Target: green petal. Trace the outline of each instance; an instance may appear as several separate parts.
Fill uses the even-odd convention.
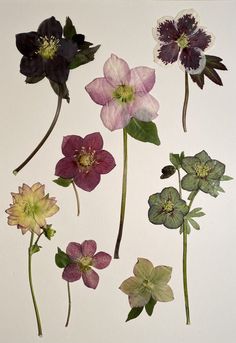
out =
[[[199,182],[199,186],[200,190],[201,190],[206,193],[209,193],[211,187],[210,184],[211,182],[204,179],[201,179]]]
[[[161,193],[161,197],[162,201],[171,200],[169,201],[173,202],[173,204],[180,199],[180,196],[178,191],[173,187],[166,187],[168,188],[164,188]]]
[[[183,213],[183,215],[186,215],[188,213],[189,209],[189,208],[184,200],[180,199],[175,205],[174,209],[179,211]]]
[[[195,171],[194,166],[198,163],[200,162],[198,158],[194,157],[189,157],[191,156],[183,158],[182,164],[182,168],[188,173],[194,173],[195,175]]]
[[[211,160],[210,156],[205,152],[207,151],[202,150],[204,151],[202,151],[194,156],[197,157],[202,163],[206,163],[207,161]]]
[[[150,282],[154,283],[152,284],[157,284],[160,282],[164,283],[168,283],[171,277],[172,269],[171,267],[167,266],[158,266],[153,269],[153,270],[150,277]]]
[[[150,206],[159,204],[161,201],[160,193],[154,193],[156,194],[152,194],[149,198],[148,202]]]
[[[190,174],[188,174],[184,176],[181,181],[181,185],[184,190],[191,191],[198,190],[199,188],[199,179],[196,175]]]
[[[208,175],[207,178],[208,179],[221,179],[225,171],[225,165],[222,163],[216,160],[213,160],[209,161],[205,164],[211,168],[211,170]]]
[[[138,258],[138,260],[134,267],[134,268],[133,272],[135,276],[141,279],[145,280],[149,280],[151,274],[154,268],[153,264],[147,259],[143,258]]]
[[[138,292],[138,291],[142,285],[142,280],[141,280],[138,278],[133,276],[123,281],[119,288],[121,291],[128,295],[132,293]]]
[[[165,218],[164,226],[170,229],[176,229],[182,225],[183,223],[184,217],[183,215],[180,211],[176,210],[175,210],[171,213],[166,215],[166,220]]]
[[[166,213],[162,212],[160,214],[160,211],[159,206],[155,206],[155,205],[151,207],[148,212],[148,217],[150,222],[156,225],[159,225],[164,223],[166,217]]]
[[[146,305],[149,301],[151,296],[151,292],[149,290],[145,290],[141,293],[143,294],[133,294],[129,295],[129,302],[131,307],[142,307]]]
[[[152,293],[152,297],[155,298],[153,299],[161,302],[165,302],[172,301],[174,298],[173,292],[169,285],[168,285],[165,283],[160,283],[154,287]]]

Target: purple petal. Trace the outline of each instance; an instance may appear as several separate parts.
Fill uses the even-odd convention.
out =
[[[87,151],[89,150],[93,150],[98,151],[96,150],[101,150],[103,146],[103,139],[100,133],[98,132],[94,132],[96,133],[89,134],[84,137],[83,142],[83,146]]]
[[[171,42],[171,43],[160,46],[157,46],[155,50],[154,55],[155,62],[160,62],[165,65],[176,62],[178,58],[178,56],[180,49],[177,43],[175,42]]]
[[[96,289],[97,286],[99,281],[99,277],[97,273],[92,269],[91,269],[87,271],[82,273],[82,278],[85,285],[90,288]]]
[[[206,63],[206,58],[202,51],[200,49],[194,48],[184,48],[180,54],[180,62],[182,67],[190,74],[198,74],[202,72],[205,67]]]
[[[128,65],[127,62],[113,54],[112,54],[110,58],[105,62],[103,70],[104,70],[104,75],[106,79],[111,85],[115,87],[124,84],[128,84],[130,79],[130,70]]]
[[[208,34],[203,28],[199,28],[194,34],[189,37],[189,43],[190,47],[194,48],[195,47],[200,49],[203,51],[211,45],[213,38],[212,40],[212,35]]]
[[[62,27],[59,21],[56,20],[54,16],[51,17],[45,20],[39,25],[38,30],[39,35],[43,37],[45,36],[50,37],[52,36],[56,38],[61,38],[62,34]]]
[[[75,55],[78,49],[77,43],[70,40],[62,39],[60,41],[60,45],[58,50],[58,54],[62,56],[70,63]]]
[[[131,117],[128,110],[128,106],[126,106],[119,104],[116,100],[112,100],[112,101],[105,105],[102,109],[101,114],[101,118],[105,127],[112,131],[126,127],[129,122]]]
[[[197,28],[198,24],[198,14],[192,9],[187,9],[189,10],[184,10],[178,13],[175,19],[178,31],[179,31],[180,35],[184,33],[184,34],[189,35],[193,33]]]
[[[55,171],[55,175],[66,179],[69,179],[74,177],[78,168],[74,158],[70,157],[65,157],[58,161],[58,162],[56,165]]]
[[[83,140],[80,136],[74,135],[63,136],[62,149],[62,153],[67,157],[71,157],[75,155],[76,153],[80,151],[82,146]]]
[[[79,269],[78,265],[76,263],[72,263],[72,264],[67,265],[64,270],[62,276],[63,279],[69,282],[73,282],[79,280],[81,277],[81,271]]]
[[[116,164],[114,159],[112,155],[108,152],[104,150],[102,150],[100,151],[95,153],[95,158],[96,162],[94,166],[94,169],[97,173],[102,174],[106,174],[110,172],[115,166]]]
[[[57,55],[51,60],[47,60],[45,63],[45,72],[47,77],[51,80],[57,83],[63,84],[64,83],[67,81],[69,74],[69,70],[68,63],[65,58],[59,55]]]
[[[141,95],[136,94],[134,102],[130,108],[131,115],[138,119],[146,122],[150,121],[154,119],[158,116],[159,103],[154,97],[149,94]]]
[[[174,18],[172,17],[162,17],[157,21],[157,25],[153,30],[153,35],[155,40],[160,41],[165,43],[169,43],[178,39],[179,35],[179,33],[175,25]]]
[[[155,83],[155,70],[148,67],[137,67],[132,69],[131,68],[131,72],[130,85],[133,86],[136,92],[148,93],[153,87]]]
[[[16,46],[17,48],[21,53],[22,54],[27,57],[30,57],[34,55],[38,48],[39,43],[38,42],[38,34],[35,32],[27,32],[29,33],[24,33],[16,34]]]
[[[83,171],[78,171],[74,177],[74,181],[77,186],[82,189],[89,192],[91,191],[99,184],[100,180],[100,174],[98,174],[95,170],[91,169],[91,170],[87,172]]]
[[[96,78],[96,79],[89,83],[85,88],[88,93],[93,101],[96,103],[100,105],[104,105],[112,99],[112,94],[114,90],[114,87],[113,87],[107,82],[105,78]]]
[[[98,269],[103,269],[107,267],[110,264],[112,257],[108,254],[104,252],[98,252],[98,253],[94,255],[93,260],[93,267],[94,267]]]
[[[20,67],[20,71],[23,75],[27,76],[32,77],[40,76],[44,74],[44,67],[42,57],[37,55],[36,57],[30,58],[23,56],[21,60]]]
[[[66,253],[70,258],[74,260],[75,259],[80,258],[82,255],[82,251],[81,244],[74,242],[70,242],[67,247],[66,249]]]
[[[84,256],[88,256],[92,257],[95,253],[97,248],[96,242],[93,240],[85,240],[82,244],[81,246],[82,250],[83,257]]]

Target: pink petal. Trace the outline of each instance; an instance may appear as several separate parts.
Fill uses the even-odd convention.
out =
[[[56,163],[55,174],[57,176],[59,176],[63,178],[73,178],[77,170],[77,165],[73,157],[65,157],[58,161],[57,165]]]
[[[85,87],[86,90],[94,102],[100,105],[104,105],[112,99],[112,94],[114,90],[114,87],[113,87],[109,84],[105,78],[96,78]]]
[[[74,179],[75,184],[82,189],[89,192],[91,191],[99,184],[100,180],[100,174],[99,174],[94,170],[92,169],[88,172],[86,172],[78,171],[75,176]]]
[[[95,253],[97,248],[96,242],[93,240],[86,240],[82,243],[81,248],[82,246],[82,252],[83,256],[88,256],[92,257]]]
[[[105,127],[112,131],[126,127],[129,122],[131,117],[128,110],[128,106],[119,104],[117,101],[113,100],[112,101],[105,105],[102,109],[101,114],[101,118]]]
[[[81,277],[81,272],[77,264],[73,263],[66,266],[63,272],[62,277],[65,280],[69,282],[73,282],[79,280]]]
[[[74,135],[63,136],[62,148],[62,152],[66,157],[73,156],[74,156],[76,151],[80,151],[82,144],[83,140],[80,136]]]
[[[155,70],[148,67],[138,67],[131,69],[131,77],[130,82],[129,84],[135,88],[136,92],[148,93],[153,87],[155,83]]]
[[[92,269],[91,269],[87,271],[82,273],[82,278],[85,285],[90,288],[96,289],[97,286],[99,281],[99,277],[97,273]]]
[[[104,71],[104,75],[107,81],[114,87],[116,87],[123,84],[128,84],[130,80],[130,70],[128,65],[127,62],[113,54],[112,54],[110,58],[105,62],[103,70]]]
[[[133,116],[138,119],[146,122],[150,121],[154,119],[158,116],[159,103],[154,97],[149,94],[141,95],[136,94],[134,102],[130,107],[130,111],[132,115]]]
[[[98,269],[103,269],[107,267],[110,264],[112,257],[108,254],[104,252],[98,252],[98,253],[94,255],[93,260],[93,266]]]
[[[66,250],[66,254],[72,259],[76,259],[81,257],[82,255],[82,253],[81,244],[74,242],[70,242],[67,247]]]
[[[97,173],[101,174],[105,174],[110,172],[116,165],[115,161],[112,155],[108,152],[104,150],[103,150],[96,152],[94,156],[96,161],[96,164],[94,165],[94,169]]]
[[[87,150],[91,149],[92,150],[101,150],[103,146],[103,140],[101,134],[98,132],[96,132],[85,136],[83,142],[83,147]]]

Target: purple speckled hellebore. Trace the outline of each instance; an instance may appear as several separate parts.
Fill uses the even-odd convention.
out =
[[[213,35],[207,32],[205,28],[198,25],[199,21],[198,14],[192,9],[180,11],[175,18],[171,17],[162,17],[157,21],[157,25],[153,30],[153,35],[158,44],[156,46],[154,50],[154,61],[163,65],[171,64],[179,60],[179,66],[189,74],[200,74],[206,66],[206,58],[203,52],[212,45],[214,40]]]
[[[93,267],[97,269],[104,269],[110,264],[111,260],[111,256],[104,252],[100,251],[95,254],[97,247],[95,240],[86,240],[81,244],[73,242],[69,243],[66,250],[66,253],[69,257],[71,261],[65,268],[62,275],[63,279],[69,282],[73,282],[78,280],[82,277],[84,283],[87,287],[91,288],[96,289],[99,281],[99,275],[91,268]]]

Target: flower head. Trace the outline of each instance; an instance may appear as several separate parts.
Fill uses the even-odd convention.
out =
[[[181,226],[183,222],[184,216],[188,213],[189,209],[185,201],[181,199],[179,193],[176,189],[172,187],[168,187],[163,189],[161,193],[156,193],[150,196],[148,201],[150,206],[148,214],[149,219],[151,223],[159,225],[162,224],[166,227],[170,229],[175,229]]]
[[[211,194],[213,197],[218,195],[217,191],[220,184],[221,179],[224,174],[225,170],[225,165],[219,161],[211,159],[207,153],[204,150],[199,153],[191,157],[192,156],[185,157],[182,162],[182,168],[186,171],[187,175],[182,178],[181,185],[183,189],[190,191],[202,190],[203,192]]]
[[[23,234],[29,231],[33,232],[39,235],[42,229],[46,227],[46,218],[50,217],[56,213],[60,209],[56,204],[56,199],[53,197],[49,198],[49,194],[45,195],[45,186],[38,182],[34,184],[30,187],[24,183],[19,189],[19,193],[12,193],[13,203],[9,206],[11,207],[5,211],[9,214],[8,221],[8,225],[16,225],[21,230]]]
[[[174,298],[172,290],[169,285],[167,285],[171,277],[172,268],[167,266],[158,266],[154,267],[152,263],[148,259],[142,258],[138,258],[138,260],[134,267],[133,273],[135,275],[123,281],[119,289],[129,296],[129,302],[131,307],[142,307],[146,305],[149,301],[151,297],[156,301],[163,302],[167,302],[173,300]]]
[[[62,144],[62,153],[66,156],[58,162],[56,166],[55,175],[68,179],[72,178],[77,186],[86,191],[91,191],[99,184],[101,176],[99,175],[109,173],[115,166],[115,162],[113,156],[105,150],[102,150],[103,146],[103,140],[101,134],[97,132],[88,135],[83,138],[75,135],[64,136]]]
[[[203,27],[199,26],[198,14],[194,10],[190,9],[179,12],[175,18],[171,17],[163,17],[157,21],[157,25],[153,30],[153,34],[154,38],[158,43],[154,50],[154,61],[166,65],[171,64],[179,60],[180,67],[190,74],[200,74],[206,66],[206,58],[203,52],[213,44],[213,35],[208,33]]]
[[[155,98],[149,94],[155,83],[155,70],[147,67],[138,67],[130,69],[127,62],[113,54],[104,64],[104,77],[97,78],[90,83],[85,87],[91,98],[98,104],[103,106],[101,113],[101,118],[105,127],[111,130],[114,130],[126,127],[132,117],[134,117],[142,121],[148,122],[156,118],[158,114],[159,104]]]
[[[99,277],[97,273],[91,268],[104,269],[110,264],[111,260],[111,256],[106,253],[101,251],[96,253],[97,246],[95,240],[86,240],[81,244],[73,242],[69,243],[67,247],[66,252],[70,260],[63,272],[62,277],[65,280],[69,282],[73,282],[78,280],[82,277],[84,283],[87,287],[95,289],[97,286],[99,281]]]

